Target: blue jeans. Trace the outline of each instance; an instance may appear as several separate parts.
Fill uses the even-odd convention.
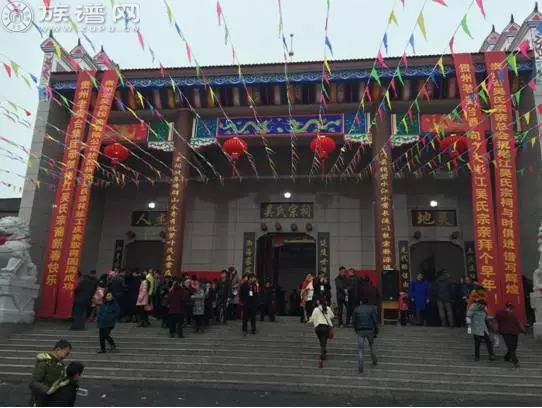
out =
[[[374,332],[371,330],[360,330],[356,331],[357,335],[357,340],[358,362],[358,368],[363,369],[364,363],[364,349],[365,339],[367,339],[369,345],[371,357],[373,364],[375,364],[377,360],[374,348]]]

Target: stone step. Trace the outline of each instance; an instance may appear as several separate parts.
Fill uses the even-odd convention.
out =
[[[429,333],[423,336],[413,336],[407,327],[402,333],[382,331],[379,336],[379,342],[389,342],[395,344],[399,342],[412,346],[417,345],[421,348],[437,345],[443,349],[462,347],[466,344],[473,344],[472,336],[462,333],[462,329],[446,330],[447,336],[434,336]],[[314,339],[315,335],[312,329],[305,327],[305,329],[298,328],[294,332],[274,333],[266,327],[258,329],[257,341],[268,342],[279,342],[286,344],[290,343],[297,344],[300,339]],[[45,331],[38,330],[30,331],[22,335],[13,337],[14,339],[31,338],[51,339],[53,342],[60,338],[77,339],[91,337],[93,332],[97,337],[97,330],[93,328],[86,331],[53,330]],[[129,328],[122,328],[122,325],[118,325],[113,332],[115,336],[126,338],[157,339],[167,337],[167,330],[156,327],[144,328],[133,327]],[[226,340],[241,338],[241,332],[240,325],[233,327],[221,327],[213,326],[205,332],[205,339],[222,339]],[[355,333],[350,329],[336,329],[334,341],[339,342],[355,340]],[[520,347],[539,348],[541,344],[536,342],[531,338],[522,334],[520,338]],[[186,334],[192,334],[193,328],[186,328]]]
[[[213,325],[203,334],[193,334],[191,328],[186,328],[186,339],[170,339],[166,330],[160,328],[160,322],[153,321],[150,328],[138,328],[133,324],[118,324],[113,333],[121,352],[113,354],[95,354],[98,347],[98,335],[95,325],[88,325],[88,331],[69,331],[69,324],[64,322],[39,322],[23,333],[16,334],[0,343],[0,379],[11,381],[27,381],[31,372],[36,354],[49,349],[60,338],[67,338],[75,346],[69,360],[80,360],[86,364],[84,378],[108,381],[160,382],[207,385],[212,387],[261,390],[266,389],[351,394],[357,398],[388,395],[393,401],[394,395],[418,397],[421,389],[428,398],[442,398],[448,395],[455,400],[477,398],[497,405],[512,398],[518,405],[540,400],[542,396],[542,358],[539,345],[524,335],[520,339],[519,357],[523,365],[518,370],[503,361],[488,362],[484,345],[482,345],[482,361],[473,363],[473,340],[463,329],[416,327],[384,326],[377,340],[378,367],[367,365],[365,374],[361,376],[356,372],[356,335],[351,328],[335,329],[336,336],[328,345],[328,358],[323,369],[316,368],[319,349],[313,328],[299,323],[296,318],[280,318],[278,322],[258,324],[257,336],[242,337],[239,320],[225,325]],[[504,344],[496,352],[503,355]]]
[[[450,392],[465,392],[469,393],[474,389],[478,392],[490,394],[499,394],[504,393],[508,395],[528,396],[542,398],[542,390],[539,383],[517,384],[510,384],[505,382],[469,381],[464,379],[452,381],[437,379],[402,379],[390,378],[386,375],[380,375],[377,370],[367,369],[367,374],[361,377],[357,374],[325,376],[325,369],[306,370],[301,374],[265,372],[227,371],[212,370],[212,372],[196,371],[192,369],[178,370],[155,369],[144,367],[138,371],[128,368],[97,366],[99,367],[87,367],[84,374],[90,378],[115,379],[130,377],[144,381],[148,378],[156,378],[166,382],[172,379],[180,379],[184,381],[198,384],[212,377],[213,381],[224,382],[237,382],[249,379],[255,383],[298,384],[302,386],[313,383],[325,383],[330,388],[350,383],[355,387],[359,381],[365,387],[394,389],[398,388],[411,389],[422,389],[426,392],[431,391],[441,391],[445,388]],[[27,365],[19,366],[2,367],[3,376],[27,376],[32,367]]]
[[[314,341],[309,344],[301,344],[296,348],[286,348],[279,345],[271,347],[260,347],[257,342],[232,347],[228,344],[217,344],[203,345],[195,342],[187,343],[182,339],[170,339],[171,341],[163,345],[146,342],[126,344],[117,338],[117,343],[122,353],[143,354],[148,354],[156,356],[168,356],[175,354],[180,356],[193,355],[201,356],[222,354],[227,356],[242,354],[256,359],[262,355],[275,358],[313,358],[319,354],[319,348]],[[458,361],[472,361],[474,351],[466,349],[460,352],[434,351],[425,351],[416,355],[410,350],[406,353],[394,346],[382,347],[377,344],[377,352],[389,360],[408,361],[431,361],[437,364],[445,364]],[[33,341],[27,342],[20,341],[9,343],[0,343],[0,354],[24,350],[37,353],[50,348],[50,343]],[[331,342],[328,346],[329,353],[338,359],[348,359],[355,358],[356,352],[354,343],[345,347],[335,347]],[[81,342],[73,341],[74,354],[95,351],[98,347],[98,339]],[[541,365],[541,357],[523,353],[520,349],[518,356],[523,363],[528,366]],[[482,348],[482,358],[484,358],[486,351]],[[496,353],[503,353],[499,349]]]
[[[196,335],[187,329],[185,342],[197,338],[198,344],[205,344],[223,342],[234,345],[245,344],[253,341],[264,347],[268,345],[277,345],[277,340],[265,333],[260,333],[255,337],[250,336],[244,339],[240,332],[224,333],[206,332],[204,336]],[[451,339],[449,344],[432,341],[421,342],[407,337],[400,339],[391,338],[385,335],[380,335],[377,340],[378,344],[384,346],[391,345],[396,346],[399,340],[403,346],[424,350],[430,345],[447,350],[463,350],[472,349],[472,338],[468,337],[464,339]],[[115,330],[111,334],[120,339],[125,343],[134,343],[151,341],[155,344],[165,344],[170,341],[168,331],[164,329],[160,331],[155,330],[151,332],[143,333],[122,332]],[[30,333],[23,336],[14,336],[10,338],[13,342],[24,341],[36,341],[53,343],[64,334],[60,333],[52,334]],[[316,336],[311,332],[301,336],[281,338],[280,345],[286,347],[298,347],[301,341],[315,342]],[[65,335],[71,342],[92,341],[99,336],[95,329],[82,332],[70,332]],[[345,346],[356,342],[355,334],[345,336],[335,336],[331,343],[338,345]],[[520,348],[534,351],[538,349],[537,345],[528,341],[525,337],[520,337]]]
[[[156,363],[160,364],[177,363],[182,362],[195,365],[202,364],[230,365],[232,364],[241,366],[250,365],[256,365],[263,370],[269,366],[276,365],[310,367],[314,367],[318,357],[318,353],[303,355],[304,356],[274,357],[257,355],[253,356],[226,355],[220,352],[206,355],[196,354],[184,354],[176,353],[162,354],[142,353],[138,350],[131,352],[122,349],[118,354],[108,354],[104,357],[116,361],[137,361],[143,364]],[[464,360],[457,359],[444,362],[430,360],[422,358],[418,359],[391,359],[386,355],[379,355],[379,367],[386,367],[405,370],[406,371],[419,369],[460,374],[478,370],[488,374],[513,373],[526,373],[526,376],[542,376],[542,367],[538,364],[533,364],[528,361],[522,364],[521,368],[517,370],[512,368],[510,364],[503,361],[490,362],[484,358],[475,364],[472,359]],[[328,366],[343,369],[349,368],[356,365],[356,357],[354,353],[347,356],[335,355],[330,351]],[[33,363],[38,350],[23,351],[19,350],[10,350],[9,354],[0,349],[1,356],[9,355],[9,359],[24,359]],[[102,355],[97,354],[96,349],[75,352],[71,355],[71,359],[80,360],[87,364],[91,364]]]
[[[221,371],[234,371],[250,373],[259,372],[264,368],[268,372],[276,374],[292,374],[303,375],[309,370],[314,370],[316,359],[280,364],[275,363],[257,364],[249,362],[228,362],[202,361],[172,360],[160,362],[151,361],[137,362],[124,359],[120,356],[114,354],[106,356],[89,356],[84,362],[90,367],[103,367],[139,370],[148,369],[175,371],[197,370],[202,371],[214,369]],[[381,361],[378,366],[369,368],[372,372],[385,375],[391,379],[410,379],[429,380],[437,378],[448,381],[467,380],[471,381],[494,382],[506,381],[510,384],[540,383],[542,379],[542,370],[533,374],[533,370],[515,369],[510,365],[506,371],[501,367],[496,370],[490,370],[485,368],[464,366],[454,371],[444,371],[441,367],[429,365],[421,366],[405,366],[392,368],[392,364]],[[331,359],[325,363],[325,370],[321,370],[322,377],[342,375],[357,375],[356,361],[346,363],[338,362]],[[0,372],[9,371],[10,367],[33,367],[34,358],[0,357]],[[525,378],[528,373],[528,382]]]
[[[188,343],[174,339],[168,344],[153,344],[150,348],[148,343],[127,344],[115,338],[121,353],[127,355],[135,355],[139,352],[164,359],[173,356],[186,357],[191,356],[201,358],[220,355],[240,355],[259,360],[263,356],[273,359],[289,359],[304,358],[311,359],[320,354],[319,346],[314,344],[306,345],[300,345],[301,351],[293,349],[282,349],[278,347],[260,347],[256,344],[247,343],[238,347],[228,347],[218,344],[208,344]],[[423,352],[409,350],[407,354],[391,346],[385,347],[377,344],[376,351],[378,355],[385,356],[388,361],[397,362],[408,362],[412,363],[429,361],[435,364],[471,363],[473,359],[473,348],[451,352]],[[47,344],[40,345],[34,344],[12,343],[8,344],[0,344],[0,355],[4,355],[14,351],[21,352],[27,352],[31,355],[48,349]],[[356,348],[353,343],[342,347],[337,347],[332,344],[328,345],[328,350],[337,360],[348,360],[356,358]],[[525,367],[542,367],[539,356],[522,350],[518,353],[518,357]],[[73,343],[74,347],[73,355],[78,355],[82,353],[94,353],[99,346],[97,339],[84,344]],[[495,353],[500,360],[504,354],[505,349],[498,348]],[[482,360],[487,359],[487,351],[482,348]]]

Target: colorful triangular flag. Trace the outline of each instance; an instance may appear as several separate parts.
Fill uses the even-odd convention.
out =
[[[388,24],[395,23],[398,27],[398,23],[394,10],[392,10],[389,16],[388,20]]]
[[[11,79],[11,74],[12,70],[11,66],[5,63],[2,63],[6,72],[9,78],[10,77]]]
[[[484,18],[486,18],[486,14],[484,9],[483,0],[476,0],[476,2]]]
[[[328,36],[326,34],[325,39],[325,45],[329,48],[331,55],[333,55],[333,51],[331,43]]]
[[[461,26],[464,32],[472,39],[473,39],[473,37],[468,26],[467,18],[467,14],[466,13],[461,21]]]
[[[143,50],[145,49],[143,36],[142,35],[138,29],[136,32],[138,40],[138,42],[140,46]]]
[[[516,76],[518,75],[518,71],[516,55],[514,53],[510,53],[507,57],[507,61],[510,67],[514,72]]]
[[[423,16],[423,12],[420,12],[420,13],[417,20],[418,27],[419,27],[425,40],[427,40],[427,35],[426,31],[424,18]]]
[[[381,87],[381,83],[380,78],[377,71],[375,67],[373,65],[373,67],[370,74],[371,78],[373,78]]]
[[[443,62],[443,57],[441,56],[437,62],[438,67],[439,66],[441,73],[443,77],[446,77],[446,74]]]

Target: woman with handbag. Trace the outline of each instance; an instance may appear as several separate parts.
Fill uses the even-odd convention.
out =
[[[334,315],[330,307],[327,306],[327,302],[325,298],[321,298],[319,301],[319,306],[313,309],[312,314],[308,322],[314,326],[316,335],[319,341],[321,351],[320,355],[319,366],[322,367],[324,361],[327,357],[327,340],[333,338],[333,327],[332,320]]]

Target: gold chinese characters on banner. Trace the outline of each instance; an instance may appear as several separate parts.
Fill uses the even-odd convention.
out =
[[[392,184],[390,154],[386,146],[378,151],[377,160],[377,164],[375,173],[376,179],[376,231],[377,237],[376,241],[377,249],[377,263],[383,270],[390,270],[394,269],[395,259],[394,260],[395,248],[393,222],[393,212],[391,182]]]
[[[330,234],[326,232],[319,232],[317,235],[318,254],[317,258],[318,260],[317,273],[322,272],[329,276],[330,272]]]
[[[489,98],[492,111],[491,120],[493,139],[493,146],[496,151],[495,160],[495,181],[497,228],[500,277],[502,281],[503,295],[503,303],[510,303],[514,305],[521,320],[526,323],[525,310],[520,263],[519,232],[518,227],[518,206],[516,168],[516,151],[514,133],[512,127],[513,120],[508,70],[505,53],[500,52],[485,53],[485,60],[491,86],[489,86]]]
[[[243,267],[242,265],[243,274],[249,274],[254,273],[254,268],[255,250],[256,250],[255,246],[256,242],[255,237],[255,232],[245,232],[243,238]]]
[[[182,176],[183,166],[182,160],[180,154],[176,154],[174,157],[173,164],[172,180],[171,184],[169,208],[167,224],[166,228],[164,270],[165,275],[168,276],[175,275],[174,269],[176,262],[177,251],[182,250],[179,246],[177,240],[177,229],[180,223],[180,219],[181,215],[179,209],[181,202],[181,195],[184,191],[184,184],[185,182]]]
[[[63,174],[57,185],[55,200],[52,212],[43,273],[43,283],[41,291],[41,301],[37,315],[45,318],[54,316],[56,308],[57,289],[59,282],[60,263],[64,248],[64,243],[67,233],[73,195],[75,190],[77,171],[81,157],[80,153],[81,143],[84,139],[84,135],[89,106],[92,94],[92,85],[91,76],[95,76],[95,71],[83,71],[78,74],[73,103],[73,113],[70,119],[66,133],[65,149],[63,155]]]
[[[487,291],[487,300],[490,311],[494,313],[497,306],[501,304],[501,293],[496,260],[497,238],[495,231],[495,222],[492,191],[492,184],[485,135],[485,128],[481,126],[482,113],[477,98],[477,86],[471,54],[454,54],[453,56],[460,93],[464,119],[469,127],[468,137],[469,143],[469,164],[471,172],[472,200],[474,224],[475,248],[478,276],[481,284]]]

